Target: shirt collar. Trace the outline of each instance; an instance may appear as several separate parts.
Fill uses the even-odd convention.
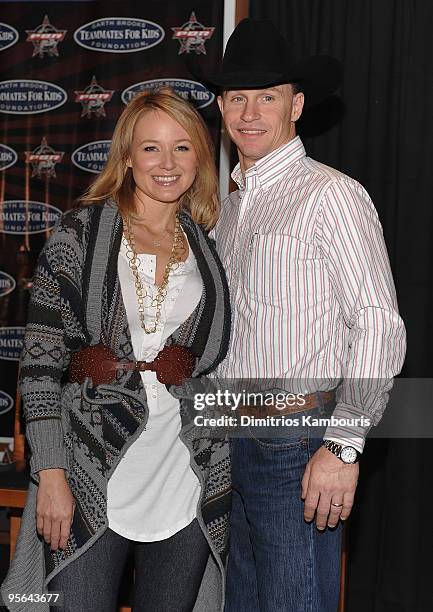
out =
[[[286,173],[293,164],[306,156],[305,149],[299,135],[270,153],[256,162],[253,166],[243,173],[238,162],[231,175],[233,179],[241,190],[250,189],[257,187],[268,187]]]

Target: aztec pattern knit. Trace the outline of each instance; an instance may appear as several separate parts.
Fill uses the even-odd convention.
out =
[[[26,433],[31,451],[31,472],[35,482],[39,470],[56,467],[64,468],[76,502],[74,517],[66,550],[51,551],[37,536],[35,523],[36,483],[31,483],[15,555],[1,591],[6,602],[8,593],[44,592],[51,578],[94,543],[107,528],[106,501],[108,479],[127,449],[145,428],[148,415],[145,391],[138,371],[119,370],[112,384],[93,387],[89,378],[83,384],[63,383],[72,352],[101,340],[121,359],[135,360],[117,272],[117,260],[123,228],[122,220],[113,201],[67,212],[47,242],[40,256],[34,280],[21,361],[20,384],[26,421]],[[192,467],[201,482],[201,495],[197,517],[210,546],[211,554],[194,611],[216,612],[223,609],[224,587],[224,564],[227,551],[227,532],[230,498],[229,448],[227,440],[206,438],[187,418],[187,398],[181,401],[182,428],[179,436],[190,450]],[[202,299],[193,313],[168,341],[188,346],[196,357],[195,377],[208,373],[224,358],[228,345],[230,329],[230,312],[228,291],[224,273],[211,241],[187,213],[181,213],[181,223],[198,263],[203,282]],[[24,611],[26,603],[9,604],[9,610]],[[49,606],[32,604],[35,611],[47,612]]]

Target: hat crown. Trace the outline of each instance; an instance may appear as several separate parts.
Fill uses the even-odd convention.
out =
[[[223,59],[217,73],[205,75],[202,69],[190,62],[188,70],[216,94],[224,90],[261,89],[287,83],[299,83],[305,95],[306,104],[314,105],[335,91],[341,81],[342,67],[339,61],[327,55],[316,55],[299,59],[294,58],[294,50],[270,20],[258,20],[247,18],[239,23],[228,40]]]
[[[247,17],[239,23],[228,40],[222,63],[224,71],[235,69],[244,69],[265,70],[275,72],[284,72],[292,54],[288,43],[273,23],[269,20],[256,20]]]

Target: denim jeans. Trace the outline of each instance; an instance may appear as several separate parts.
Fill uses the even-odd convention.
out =
[[[52,607],[53,612],[114,612],[118,610],[117,601],[122,573],[129,554],[134,552],[134,590],[132,611],[137,612],[191,612],[195,603],[210,551],[209,547],[196,518],[192,523],[168,539],[155,542],[135,542],[127,539],[108,529],[104,533],[90,548],[56,575],[49,583],[50,592],[63,592],[64,604],[60,607]]]
[[[336,612],[338,604],[340,571],[341,524],[331,530],[320,532],[313,523],[306,523],[303,516],[304,506],[301,496],[301,483],[307,462],[322,443],[324,430],[303,427],[286,429],[283,437],[266,437],[273,434],[268,427],[265,438],[262,431],[251,428],[245,437],[232,439],[232,466],[233,494],[225,612]],[[335,405],[334,403],[292,415],[299,418],[303,415],[326,417],[331,415]]]

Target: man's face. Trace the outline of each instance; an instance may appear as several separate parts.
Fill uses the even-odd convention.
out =
[[[255,162],[294,138],[296,134],[295,123],[302,113],[304,98],[302,93],[293,95],[291,85],[285,84],[264,89],[250,90],[233,90],[225,91],[223,95],[218,97],[218,103],[229,135],[237,147],[242,170],[245,170],[252,166]]]

